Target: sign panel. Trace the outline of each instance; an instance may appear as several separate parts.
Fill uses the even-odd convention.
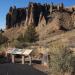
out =
[[[24,49],[26,50],[22,53],[27,56],[31,54],[30,53],[34,50],[32,49]]]
[[[22,54],[23,53],[23,49],[16,49],[11,53],[14,54]]]

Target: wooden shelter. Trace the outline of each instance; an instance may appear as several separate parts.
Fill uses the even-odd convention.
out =
[[[30,53],[34,50],[32,49],[21,49],[13,48],[15,49],[11,49],[6,52],[7,56],[9,53],[11,56],[12,63],[15,63],[15,58],[16,60],[15,56],[17,55],[20,55],[22,57],[21,60],[23,65],[25,62],[25,57],[28,57],[29,63],[31,66],[31,58]]]
[[[46,48],[43,48],[41,47],[41,48],[37,48],[37,49],[35,48],[18,49],[18,48],[13,48],[13,49],[11,49],[6,52],[7,53],[7,56],[9,54],[11,55],[11,61],[12,61],[12,63],[15,63],[15,59],[17,58],[15,57],[16,55],[20,55],[21,56],[21,62],[22,64],[25,64],[25,61],[28,61],[30,66],[32,64],[32,61],[36,60],[35,61],[41,61],[42,64],[48,64],[48,52],[46,52],[48,50],[48,48],[46,49]],[[36,53],[35,55],[37,56],[32,56],[33,53]],[[38,50],[38,52],[37,51]],[[39,53],[38,53],[39,52]],[[38,54],[38,55],[37,55]]]

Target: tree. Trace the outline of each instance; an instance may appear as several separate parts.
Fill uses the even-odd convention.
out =
[[[3,33],[0,33],[0,34],[0,45],[6,43],[8,40],[8,38],[1,34]]]
[[[17,39],[18,41],[23,42],[27,42],[32,43],[38,40],[38,36],[35,30],[35,27],[32,25],[28,26],[28,27],[25,33],[20,35]]]

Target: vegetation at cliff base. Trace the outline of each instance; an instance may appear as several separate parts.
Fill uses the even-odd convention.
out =
[[[0,34],[0,45],[6,43],[8,40],[8,38],[1,34],[3,33],[0,33]]]
[[[25,33],[20,35],[17,39],[18,41],[23,42],[27,42],[32,43],[37,41],[38,40],[38,36],[35,30],[35,27],[31,25],[30,27],[29,25]]]

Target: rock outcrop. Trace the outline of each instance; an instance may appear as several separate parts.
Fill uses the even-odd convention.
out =
[[[53,24],[52,22],[54,22],[55,16],[56,18],[58,14],[59,18],[57,18],[59,21],[58,26],[60,26],[56,28],[59,28],[61,30],[70,30],[74,28],[75,28],[75,19],[74,21],[75,17],[75,9],[73,8],[65,8],[63,4],[63,3],[56,5],[52,4],[54,3],[49,4],[45,4],[35,3],[30,2],[28,6],[29,7],[23,8],[16,8],[16,6],[12,7],[10,7],[9,11],[6,16],[6,28],[8,29],[14,27],[12,28],[19,26],[17,27],[23,26],[34,25],[36,27],[40,25],[40,27],[42,27],[46,25],[50,25],[53,26],[51,24]],[[53,25],[54,28],[54,25],[57,26],[55,24]]]
[[[53,13],[51,12],[58,11],[63,11],[64,10],[64,6],[62,2],[60,5],[54,5],[53,3],[49,4],[43,4],[43,5],[39,3],[34,3],[30,2],[28,6],[29,7],[23,8],[16,8],[16,6],[12,7],[10,7],[9,11],[6,16],[6,28],[9,29],[9,28],[18,26],[23,25],[30,25],[32,22],[36,27],[40,21],[41,21],[43,17],[45,18],[46,22],[47,23],[49,19],[49,15]],[[41,18],[40,16],[41,14]]]
[[[9,11],[6,16],[6,28],[16,27],[17,22],[18,23],[18,27],[22,21],[26,19],[26,10],[23,8],[16,8],[16,6],[12,7],[10,7]]]

